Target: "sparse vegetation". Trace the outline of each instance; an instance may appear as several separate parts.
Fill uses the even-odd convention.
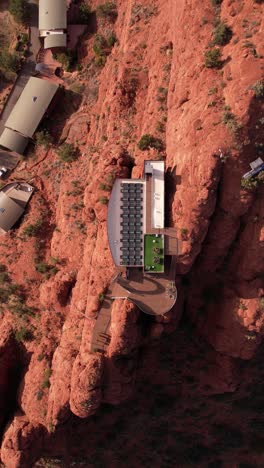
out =
[[[96,56],[95,62],[97,66],[101,67],[105,64],[107,56],[111,53],[111,49],[117,40],[117,39],[114,32],[111,32],[108,37],[107,40],[103,35],[99,34],[98,33],[95,37],[93,46],[93,50]]]
[[[98,188],[101,190],[106,191],[111,191],[111,186],[103,183],[100,183]]]
[[[49,368],[45,370],[44,374],[44,378],[42,384],[42,389],[49,388],[50,386],[50,379],[52,372],[53,371]]]
[[[220,6],[223,0],[211,0],[213,6],[215,7]]]
[[[33,224],[28,224],[23,230],[23,236],[28,237],[35,237],[40,231],[42,227],[43,223],[44,222],[40,219],[39,219]]]
[[[47,130],[42,130],[37,132],[36,131],[35,138],[36,144],[39,145],[43,146],[47,150],[51,143],[51,137]]]
[[[223,116],[223,122],[227,127],[229,131],[236,133],[240,127],[234,114],[227,108],[228,109],[224,111]]]
[[[99,302],[102,303],[104,301],[105,295],[102,293],[101,292],[98,296]]]
[[[81,24],[85,24],[89,22],[92,10],[91,9],[90,5],[85,4],[87,3],[82,3],[79,8],[79,23]]]
[[[232,29],[224,22],[219,22],[215,28],[214,31],[213,36],[214,34],[214,44],[222,46],[225,45],[231,40],[232,36]]]
[[[44,262],[45,261],[40,261],[40,258],[37,257],[35,260],[35,267],[36,271],[44,275],[47,279],[55,275],[58,271],[57,265],[59,264],[59,259],[51,257],[50,259],[50,263]]]
[[[242,178],[241,183],[241,187],[246,190],[251,191],[252,191],[258,187],[259,185],[264,183],[264,176],[263,171],[256,176],[257,177],[252,177],[245,179]]]
[[[34,337],[31,331],[23,327],[21,328],[15,332],[15,337],[16,341],[20,343],[20,342],[27,341],[32,341]]]
[[[213,48],[215,49],[211,49],[205,52],[204,56],[205,58],[205,66],[208,68],[221,68],[222,64],[221,57],[221,52],[219,48]]]
[[[98,200],[101,204],[106,205],[108,204],[108,198],[104,196],[102,198],[101,196]]]
[[[74,161],[78,158],[78,154],[77,150],[74,146],[73,144],[64,142],[59,148],[57,152],[58,157],[64,162],[66,162],[70,163]]]
[[[252,86],[252,89],[254,90],[256,98],[263,99],[264,97],[264,80],[261,80],[257,82]]]
[[[69,50],[66,52],[56,53],[52,56],[59,62],[60,62],[65,71],[70,72],[73,70],[75,65],[76,65],[77,59],[77,54],[76,50]]]
[[[28,2],[25,0],[10,0],[9,3],[9,10],[12,15],[17,22],[20,23],[25,23],[28,17],[28,12],[29,14],[28,7]]]
[[[112,31],[108,36],[107,39],[107,44],[109,48],[112,48],[117,41],[117,38],[115,32]]]
[[[108,1],[108,2],[102,4],[97,7],[97,14],[99,17],[113,21],[116,19],[117,15],[117,13],[116,4],[113,2]]]
[[[188,238],[188,229],[184,228],[182,228],[180,229],[181,235],[182,240],[187,240]]]
[[[19,67],[19,58],[17,54],[8,52],[8,50],[4,49],[0,52],[0,68],[2,72],[17,72],[17,71]]]
[[[154,148],[160,151],[161,151],[164,149],[164,145],[161,139],[155,137],[149,134],[144,134],[138,143],[138,148],[143,151],[147,150],[150,148]]]

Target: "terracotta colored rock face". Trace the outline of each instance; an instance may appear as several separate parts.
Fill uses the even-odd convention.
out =
[[[95,450],[98,445],[105,454],[101,466],[121,466],[124,460],[119,460],[121,447],[132,466],[162,466],[168,456],[168,466],[187,466],[188,462],[217,467],[222,460],[226,468],[251,461],[238,449],[245,445],[256,466],[263,466],[260,435],[255,443],[255,420],[261,401],[261,394],[251,388],[257,377],[254,361],[260,354],[263,334],[264,287],[263,280],[263,185],[252,191],[241,189],[241,178],[262,148],[263,128],[263,100],[255,97],[254,86],[263,75],[262,4],[252,0],[223,1],[215,10],[211,1],[168,0],[140,1],[117,0],[117,18],[96,16],[96,33],[105,36],[107,46],[101,56],[95,56],[93,27],[82,37],[78,53],[79,71],[63,75],[66,91],[46,124],[54,143],[48,148],[36,147],[34,157],[20,161],[11,179],[31,179],[37,189],[21,222],[0,241],[0,270],[1,324],[0,399],[2,440],[1,459],[7,468],[27,468],[42,455],[63,456],[67,466],[79,452],[85,457],[84,466],[93,466],[102,456]],[[106,301],[109,286],[115,273],[107,239],[107,205],[115,177],[142,177],[145,159],[164,159],[166,164],[166,224],[177,228],[184,247],[177,265],[178,302],[165,317],[146,316],[127,300]],[[215,23],[221,19],[232,28],[232,39],[221,48],[223,64],[219,69],[205,68],[204,53],[209,50]],[[97,316],[108,305],[110,326],[104,336],[108,344],[105,354],[91,352],[91,339]],[[65,140],[78,148],[78,159],[71,163],[60,161],[56,148]],[[154,135],[160,147],[140,150],[137,143],[144,134]],[[250,424],[243,420],[240,434],[236,433],[244,403]],[[24,230],[28,225],[39,226],[32,237]],[[226,433],[233,435],[232,444],[220,440]],[[94,10],[102,1],[88,2]],[[115,432],[119,435],[120,446],[115,445]],[[10,400],[7,392],[10,385],[14,391]],[[118,40],[111,49],[114,33]],[[195,439],[195,448],[187,445]],[[207,427],[213,417],[212,430]]]

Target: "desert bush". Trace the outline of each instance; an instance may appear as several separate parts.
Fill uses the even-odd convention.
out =
[[[115,3],[109,1],[105,3],[98,6],[96,11],[97,11],[98,16],[102,18],[108,19],[112,21],[113,21],[116,19],[117,15],[117,11]]]
[[[20,343],[20,342],[27,341],[31,341],[34,339],[33,335],[31,331],[23,327],[21,328],[15,332],[15,337],[16,341]]]
[[[91,15],[92,10],[91,9],[90,5],[88,5],[84,3],[82,3],[79,8],[79,21],[81,24],[85,24],[88,23]]]
[[[64,142],[59,148],[57,152],[58,157],[64,162],[71,162],[75,161],[78,157],[77,149],[75,148],[73,144]]]
[[[77,51],[75,50],[68,50],[70,51],[53,54],[54,58],[59,62],[60,62],[65,71],[70,72],[72,71],[77,61]]]
[[[102,293],[101,292],[98,296],[99,302],[102,303],[104,301],[105,295]]]
[[[26,237],[35,237],[39,232],[40,231],[43,224],[42,220],[40,219],[36,221],[35,224],[30,224],[26,226],[23,230],[23,235]]]
[[[29,11],[28,2],[25,0],[10,0],[9,3],[9,10],[12,15],[17,22],[20,23],[25,23],[28,18]]]
[[[39,145],[43,146],[47,150],[51,143],[51,135],[46,130],[42,130],[37,132],[36,131],[35,138],[36,144]]]
[[[108,204],[108,198],[104,196],[102,198],[101,196],[98,200],[101,204],[105,205]]]
[[[241,187],[244,189],[249,190],[253,190],[259,186],[259,185],[264,183],[264,173],[262,170],[257,176],[244,179],[242,177],[241,183]]]
[[[253,91],[254,89],[255,95],[256,97],[262,99],[260,98],[264,98],[264,80],[261,80],[257,82],[252,86]]]
[[[214,44],[221,45],[225,45],[231,40],[232,36],[232,30],[227,24],[223,22],[219,22],[215,28],[214,31],[213,36],[214,34]]]
[[[18,70],[19,64],[19,59],[17,54],[12,54],[10,53],[5,49],[0,52],[0,69],[4,72],[15,72]]]
[[[220,68],[222,65],[221,56],[221,52],[219,48],[213,48],[215,49],[211,49],[205,52],[204,56],[205,58],[205,66],[208,68]]]
[[[96,34],[94,41],[93,48],[94,53],[98,56],[101,56],[106,54],[105,49],[107,46],[107,42],[104,36],[100,34]]]
[[[50,386],[50,379],[52,372],[53,371],[49,368],[45,370],[44,374],[44,378],[42,384],[42,389],[47,388],[51,387]]]
[[[108,36],[107,39],[107,44],[109,48],[112,48],[117,41],[117,38],[115,32],[112,31]]]
[[[213,6],[215,7],[220,6],[223,0],[211,0]]]
[[[240,127],[240,126],[237,121],[235,116],[230,110],[226,110],[223,114],[223,122],[227,127],[229,131],[233,132],[237,132],[237,131]]]
[[[39,262],[35,264],[35,267],[36,271],[40,273],[45,275],[46,278],[50,278],[50,277],[55,275],[58,271],[58,269],[55,265],[51,265],[45,262]]]
[[[164,145],[161,139],[155,137],[149,134],[144,134],[141,138],[138,143],[138,148],[143,151],[144,151],[150,148],[154,148],[158,150],[162,150],[164,149]]]

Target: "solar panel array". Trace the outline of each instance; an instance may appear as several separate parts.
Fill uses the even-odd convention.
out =
[[[143,266],[143,183],[122,183],[121,188],[121,237],[120,235],[121,243],[121,261],[119,262],[123,265],[138,266]]]

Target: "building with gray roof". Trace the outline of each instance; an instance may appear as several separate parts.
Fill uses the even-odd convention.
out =
[[[10,230],[15,224],[24,212],[29,201],[33,193],[34,189],[31,185],[25,182],[11,182],[2,188],[0,192],[0,232],[6,232]]]
[[[66,47],[67,39],[66,31],[67,27],[67,9],[66,0],[39,0],[39,35],[44,38],[44,48],[57,48]]]
[[[5,124],[5,128],[0,138],[0,146],[16,152],[20,154],[23,154],[29,139],[32,138],[39,124],[48,110],[49,107],[60,85],[44,80],[32,76],[27,83],[12,111]]]

